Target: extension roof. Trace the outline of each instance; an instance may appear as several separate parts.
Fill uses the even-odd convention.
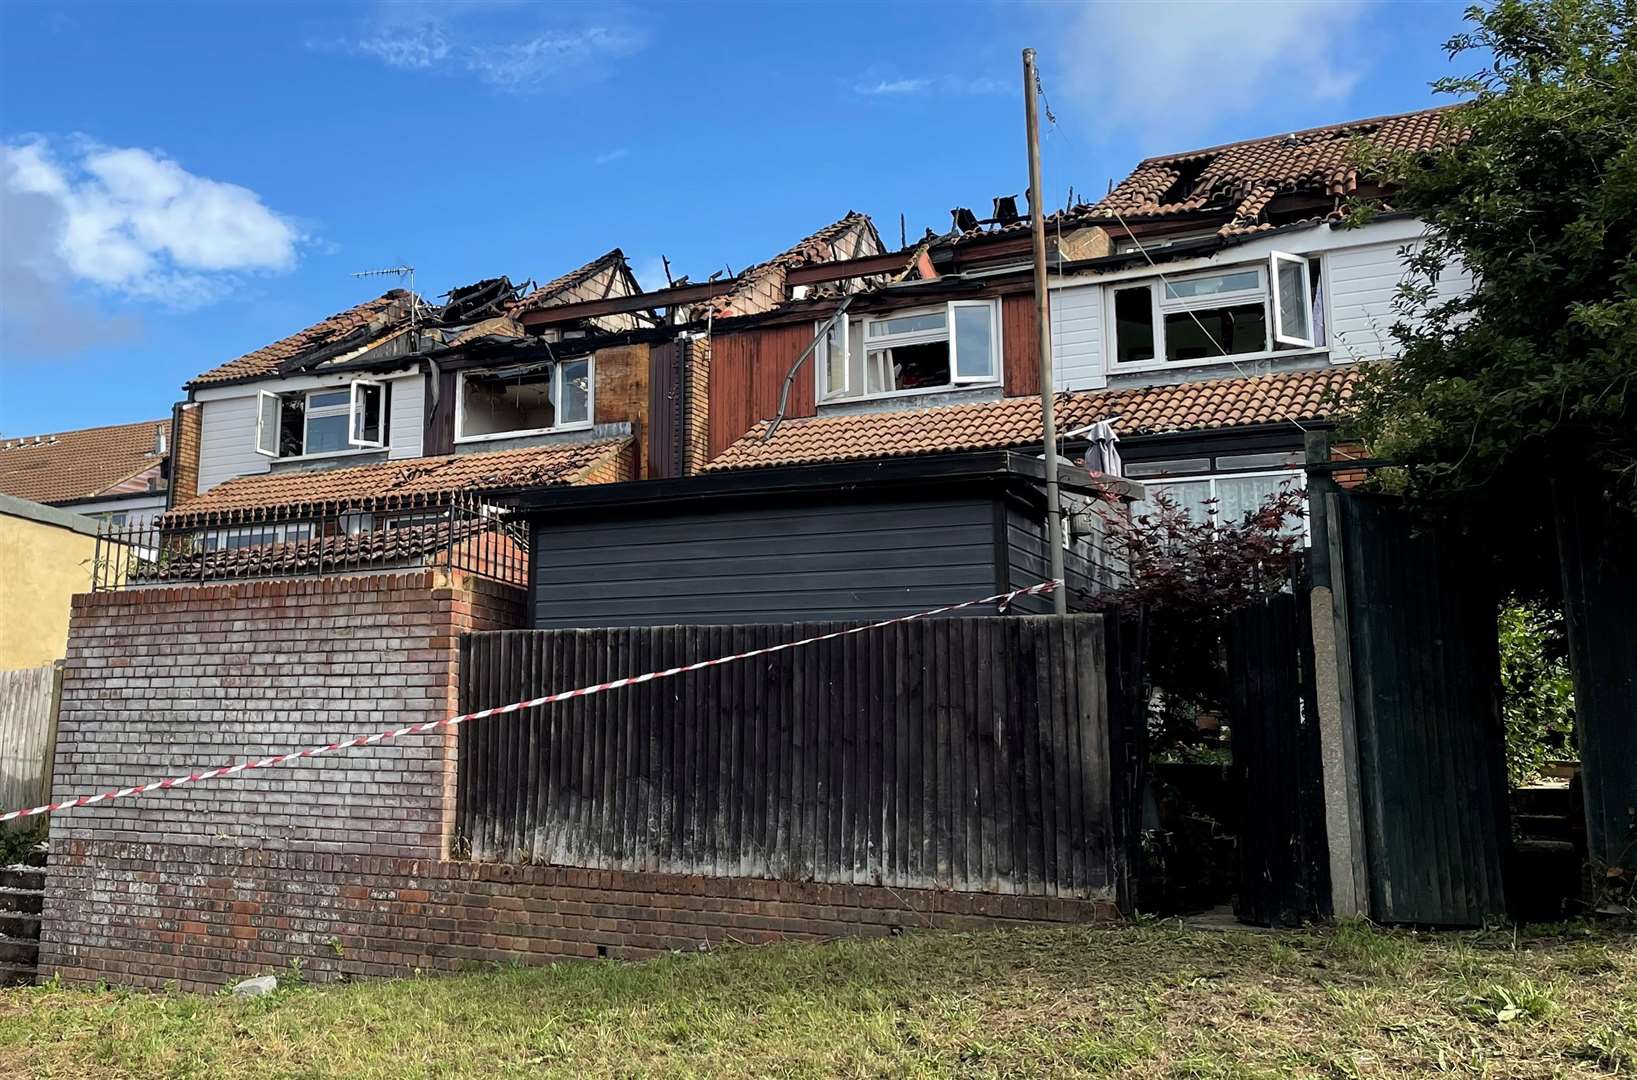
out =
[[[186,385],[190,388],[278,374],[282,364],[313,350],[342,343],[356,337],[364,339],[378,335],[408,318],[413,296],[407,290],[393,289],[380,296],[328,317],[296,333],[224,363],[197,376]]]
[[[110,493],[115,488],[160,464],[164,458],[154,453],[157,431],[169,432],[170,422],[168,418],[13,439],[0,439],[0,492],[47,504],[71,502]]]
[[[310,512],[323,514],[340,505],[362,510],[441,504],[457,494],[494,492],[522,487],[566,485],[582,482],[593,468],[618,452],[630,439],[620,438],[587,442],[549,444],[491,453],[421,457],[348,468],[289,471],[236,477],[193,498],[165,515],[161,525],[170,528],[246,519],[276,511],[283,516]]]
[[[1037,398],[1007,398],[995,401],[892,412],[844,414],[783,421],[770,441],[763,442],[766,421],[739,439],[706,467],[706,472],[1026,447],[1042,442],[1040,404]],[[1060,432],[1110,419],[1121,436],[1193,432],[1283,422],[1323,421],[1332,417],[1350,396],[1358,371],[1337,369],[1198,381],[1121,390],[1060,393],[1056,399],[1056,424]]]

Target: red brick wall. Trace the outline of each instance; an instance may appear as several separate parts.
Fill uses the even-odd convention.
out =
[[[1105,902],[1066,900],[444,861],[453,827],[457,765],[453,733],[437,732],[66,814],[53,822],[40,956],[41,972],[71,981],[205,988],[300,963],[316,979],[454,969],[480,962],[605,955],[631,957],[708,942],[889,932],[893,927],[967,927],[1011,920],[1085,920],[1107,913]],[[522,625],[522,593],[507,585],[430,571],[333,579],[257,582],[76,596],[64,677],[55,782],[59,795],[98,791],[455,713],[459,634]]]
[[[121,946],[64,948],[57,940],[66,928],[50,914],[41,970],[70,982],[211,989],[244,976],[286,970],[299,959],[305,976],[319,981],[466,969],[492,963],[541,963],[570,958],[637,958],[730,941],[749,943],[891,933],[899,929],[983,929],[1021,922],[1082,922],[1114,916],[1111,902],[575,869],[156,844],[75,841],[54,847],[49,899],[62,892],[98,897],[82,916],[106,925]]]

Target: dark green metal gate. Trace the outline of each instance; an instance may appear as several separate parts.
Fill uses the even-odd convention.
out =
[[[1481,566],[1452,527],[1416,519],[1390,497],[1339,491],[1326,495],[1333,559],[1339,553],[1346,593],[1344,608],[1352,685],[1344,691],[1343,710],[1351,708],[1355,723],[1371,917],[1381,922],[1471,926],[1505,913],[1503,868],[1509,845],[1503,730],[1500,717],[1495,599],[1481,575]]]

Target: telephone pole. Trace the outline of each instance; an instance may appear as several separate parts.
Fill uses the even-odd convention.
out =
[[[1037,108],[1038,88],[1034,49],[1026,48],[1022,52],[1027,136],[1035,301],[1039,339],[1039,361],[1047,509],[1046,528],[1051,578],[1063,583],[1052,591],[1054,614],[1066,615],[1067,587],[1064,571],[1063,535],[1057,461],[1053,376],[1045,238],[1045,215],[1040,158]]]

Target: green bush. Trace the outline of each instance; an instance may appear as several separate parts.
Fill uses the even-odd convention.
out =
[[[1561,615],[1535,603],[1513,600],[1503,605],[1499,613],[1499,643],[1508,772],[1512,784],[1527,783],[1539,777],[1543,765],[1550,759],[1573,758],[1574,695],[1569,666],[1566,658]]]

